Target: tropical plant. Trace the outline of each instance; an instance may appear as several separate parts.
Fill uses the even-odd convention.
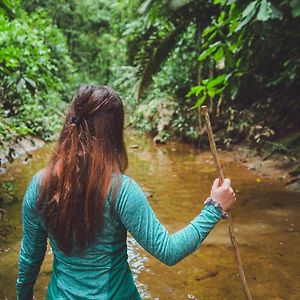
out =
[[[161,76],[159,72],[164,64],[167,64],[171,53],[181,46],[177,44],[188,23],[196,27],[194,42],[198,53],[198,68],[197,72],[191,64],[186,76],[194,76],[197,83],[187,94],[188,98],[195,99],[195,103],[189,107],[196,108],[209,99],[210,109],[218,113],[223,112],[223,122],[230,133],[236,137],[250,138],[253,131],[251,125],[262,127],[261,133],[255,134],[261,137],[253,139],[254,142],[261,142],[281,132],[283,127],[287,127],[296,129],[299,124],[297,116],[299,109],[298,93],[299,85],[299,47],[300,43],[299,0],[283,1],[256,0],[251,2],[218,0],[204,2],[198,1],[147,1],[141,8],[139,12],[146,19],[144,27],[139,25],[137,38],[132,40],[134,47],[138,51],[131,51],[129,57],[132,63],[138,67],[141,77],[138,93],[138,97],[146,90],[154,76]],[[227,108],[232,108],[236,113],[233,121],[234,125],[240,123],[250,125],[238,127],[233,126]],[[247,119],[250,114],[246,113],[238,113],[244,110],[253,111],[260,109],[254,116],[252,120]],[[182,63],[181,58],[177,57],[177,66]],[[195,119],[194,127],[199,125]],[[172,42],[168,43],[170,36]],[[187,107],[190,101],[186,101]]]
[[[3,147],[10,141],[16,142],[24,136],[30,133],[48,140],[56,133],[61,123],[61,116],[65,106],[61,100],[69,100],[74,80],[75,69],[69,56],[65,38],[58,28],[54,26],[45,11],[37,11],[29,15],[19,8],[15,19],[11,19],[3,14],[0,15],[0,111],[0,142]]]

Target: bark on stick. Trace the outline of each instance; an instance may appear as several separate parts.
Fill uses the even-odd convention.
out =
[[[236,240],[234,232],[234,228],[232,218],[230,213],[228,213],[229,229],[229,234],[235,258],[237,263],[242,284],[243,290],[245,297],[245,299],[249,300],[253,300],[252,299],[247,283],[243,268],[240,254]],[[202,106],[201,109],[204,115],[211,152],[214,161],[217,169],[220,180],[222,183],[224,180],[224,175],[219,159],[217,152],[214,136],[209,116],[208,110],[206,106]]]

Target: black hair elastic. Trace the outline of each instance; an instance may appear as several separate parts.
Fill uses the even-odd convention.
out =
[[[79,116],[71,116],[71,123],[73,123],[77,125],[79,125],[82,120],[83,119]]]

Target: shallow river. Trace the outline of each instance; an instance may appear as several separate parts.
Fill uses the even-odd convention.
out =
[[[300,204],[299,193],[286,191],[282,182],[270,177],[258,177],[237,161],[235,153],[221,152],[221,159],[226,176],[231,178],[239,201],[232,211],[237,239],[241,254],[246,275],[253,299],[300,299]],[[180,229],[196,216],[209,193],[211,184],[216,175],[209,152],[197,151],[190,145],[175,143],[164,145],[154,145],[152,140],[132,132],[128,132],[127,139],[130,166],[127,173],[141,185],[149,197],[150,202],[158,217],[170,232]],[[200,249],[173,267],[165,266],[140,248],[131,237],[128,242],[130,264],[143,299],[217,299],[243,299],[243,294],[227,231],[227,221],[222,220],[208,237]],[[21,159],[14,162],[6,173],[0,176],[1,195],[12,195],[4,203],[4,208],[7,212],[0,224],[0,299],[15,299],[15,282],[17,274],[17,266],[18,252],[21,234],[21,200],[31,177],[47,163],[54,145],[48,145],[33,152],[33,158],[26,163]],[[35,289],[36,299],[44,299],[51,272],[52,254],[49,247]]]

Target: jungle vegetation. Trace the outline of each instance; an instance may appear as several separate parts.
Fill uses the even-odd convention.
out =
[[[65,108],[78,85],[87,82],[110,85],[122,95],[127,111],[127,124],[152,134],[157,142],[163,142],[173,137],[200,145],[205,140],[199,107],[204,103],[208,105],[213,117],[218,143],[229,147],[233,144],[246,141],[254,146],[270,145],[275,149],[286,151],[299,141],[300,109],[299,97],[300,83],[300,0],[148,0],[144,1],[134,0],[30,0],[0,0],[0,144],[5,148],[8,141],[16,141],[29,134],[37,135],[47,141],[52,139],[61,126]],[[294,137],[285,144],[276,142],[288,134]],[[8,158],[13,158],[13,147],[8,149]]]

